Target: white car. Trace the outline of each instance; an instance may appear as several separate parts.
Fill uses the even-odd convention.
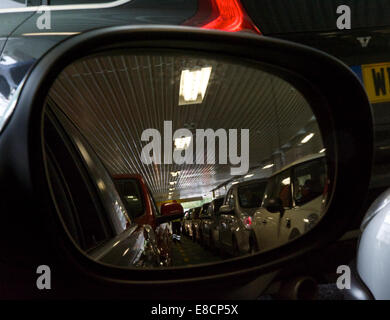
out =
[[[305,233],[318,222],[322,214],[322,209],[325,199],[324,194],[327,177],[326,162],[323,154],[317,154],[304,157],[283,168],[269,177],[266,189],[261,207],[255,212],[252,227],[252,233],[250,241],[251,252],[262,251],[279,246]]]

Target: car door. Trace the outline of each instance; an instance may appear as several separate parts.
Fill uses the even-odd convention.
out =
[[[223,245],[231,245],[231,235],[232,233],[231,228],[232,224],[232,220],[234,216],[235,203],[234,190],[235,189],[231,188],[228,193],[225,199],[224,205],[228,205],[232,210],[232,214],[228,213],[224,213],[220,215],[220,240]]]
[[[283,225],[287,223],[287,219],[292,208],[291,171],[292,170],[288,169],[270,178],[265,193],[262,207],[256,215],[256,222],[257,230],[256,234],[259,244],[259,249],[266,249],[278,246],[281,241],[281,229]],[[282,200],[284,210],[284,214],[279,213],[281,212],[271,213],[266,208],[267,200],[278,198]]]
[[[293,208],[287,211],[281,221],[281,227],[280,242],[286,242],[293,239],[306,232],[318,221],[321,215],[323,194],[327,177],[326,171],[325,158],[320,158],[300,164],[292,168],[293,192]]]

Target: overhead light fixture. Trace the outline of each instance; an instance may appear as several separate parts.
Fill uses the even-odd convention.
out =
[[[288,177],[284,179],[283,178],[282,183],[284,185],[289,185],[290,183],[290,177]]]
[[[265,165],[262,169],[266,169],[270,168],[274,166],[274,164],[267,164],[269,165]]]
[[[180,171],[175,171],[177,172],[173,171],[169,173],[174,177],[176,177],[179,173],[180,175]]]
[[[236,181],[232,182],[232,185],[239,183],[237,182],[239,181]]]
[[[311,133],[309,134],[302,139],[301,142],[303,144],[308,142],[314,135],[314,133]]]
[[[175,149],[179,150],[183,150],[187,149],[190,145],[191,144],[192,136],[185,136],[187,137],[182,137],[174,139],[174,141]],[[176,173],[175,177],[177,175]],[[172,172],[171,173],[172,175]]]
[[[248,175],[244,176],[244,178],[249,178],[255,175],[253,174],[246,174]]]
[[[179,105],[198,104],[202,103],[205,95],[212,69],[212,67],[204,67],[198,68],[192,70],[188,69],[182,70],[181,75],[180,84],[179,101]]]
[[[169,188],[169,191],[172,191],[176,188]]]
[[[177,183],[177,181],[172,181],[168,183],[171,185],[173,185]]]
[[[324,148],[320,150],[319,153],[322,153],[326,151],[326,148]]]

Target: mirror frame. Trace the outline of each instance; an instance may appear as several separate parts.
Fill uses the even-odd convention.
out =
[[[2,133],[0,141],[0,150],[8,150],[0,155],[0,168],[8,168],[0,177],[0,185],[8,184],[8,188],[2,187],[3,195],[2,212],[13,211],[13,215],[7,214],[0,228],[1,244],[8,256],[23,262],[26,257],[20,257],[20,252],[28,252],[29,248],[34,248],[34,257],[27,257],[33,262],[52,255],[54,250],[68,259],[59,259],[67,273],[77,275],[83,285],[92,286],[96,281],[117,294],[126,290],[136,290],[134,286],[163,290],[181,282],[183,289],[196,290],[206,283],[220,286],[224,283],[231,288],[235,284],[252,281],[254,277],[274,271],[294,259],[298,259],[313,250],[318,249],[341,237],[355,213],[361,210],[368,188],[371,172],[373,152],[373,132],[372,113],[367,96],[359,80],[351,70],[337,59],[315,49],[286,41],[249,34],[234,34],[221,31],[155,25],[151,26],[122,26],[97,29],[71,37],[57,45],[36,63],[26,78],[15,109]],[[265,71],[269,70],[292,84],[303,94],[311,106],[319,124],[327,153],[328,167],[332,183],[325,214],[319,223],[306,234],[281,247],[253,255],[236,258],[217,263],[161,269],[126,269],[93,261],[85,253],[78,249],[64,228],[51,194],[43,152],[42,129],[44,100],[55,78],[73,60],[99,52],[118,48],[137,49],[178,49],[225,57],[260,64]],[[21,239],[16,239],[11,248],[7,248],[13,231],[18,225]],[[26,200],[15,208],[12,202],[18,199],[14,194],[23,194]],[[346,203],[344,199],[354,199],[353,203]],[[345,146],[349,146],[349,153],[345,154]],[[353,119],[349,105],[353,107]],[[34,208],[34,215],[28,213]],[[25,222],[20,226],[21,218]]]

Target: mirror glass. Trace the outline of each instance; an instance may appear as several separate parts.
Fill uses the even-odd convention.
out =
[[[46,100],[44,122],[44,149],[52,195],[63,223],[76,245],[94,260],[114,266],[156,268],[192,266],[197,264],[219,262],[233,257],[255,254],[283,245],[308,231],[321,219],[327,196],[328,185],[326,153],[317,121],[309,104],[297,88],[259,64],[191,52],[155,51],[147,52],[124,50],[101,53],[81,58],[65,68],[52,85]]]

